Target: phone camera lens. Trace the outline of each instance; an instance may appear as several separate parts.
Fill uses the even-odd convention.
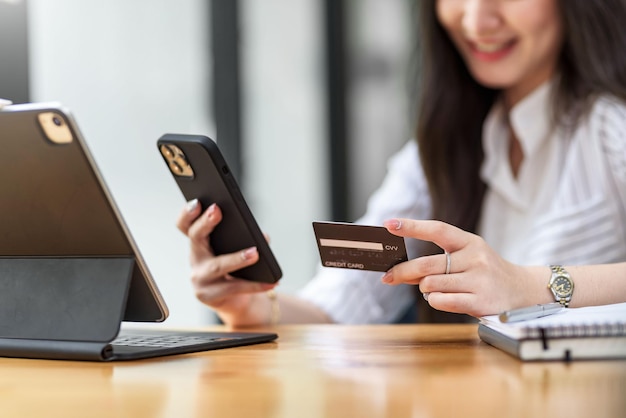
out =
[[[63,122],[61,118],[57,116],[53,116],[52,119],[53,124],[59,127],[63,125]]]
[[[177,174],[181,174],[183,172],[183,168],[176,162],[175,161],[171,161],[170,164],[171,169]]]
[[[170,147],[171,146],[166,145],[162,145],[161,147],[161,151],[163,155],[167,158],[172,158],[174,157],[174,153]]]

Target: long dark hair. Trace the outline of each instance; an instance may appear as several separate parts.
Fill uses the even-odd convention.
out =
[[[499,92],[485,87],[475,81],[436,16],[436,0],[420,0],[420,41],[418,46],[420,53],[419,97],[416,136],[419,146],[421,162],[429,185],[433,208],[432,218],[442,220],[475,233],[486,187],[478,175],[483,158],[482,139],[482,125]],[[582,118],[597,95],[608,93],[626,101],[626,5],[626,0],[560,0],[560,11],[564,29],[564,40],[558,66],[559,79],[554,97],[554,123],[575,123]]]

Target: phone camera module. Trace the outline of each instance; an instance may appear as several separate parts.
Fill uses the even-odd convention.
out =
[[[159,148],[170,169],[174,175],[181,177],[193,178],[194,174],[192,167],[188,162],[185,155],[181,149],[175,145],[171,144],[161,144]]]
[[[63,125],[63,122],[61,118],[57,116],[53,116],[52,119],[53,124],[59,127]]]

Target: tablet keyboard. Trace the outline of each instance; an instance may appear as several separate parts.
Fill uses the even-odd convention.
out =
[[[152,329],[125,329],[103,350],[103,360],[126,360],[139,359],[169,355],[190,353],[242,346],[259,343],[274,341],[277,337],[276,333],[250,332],[213,331],[203,331],[199,332]]]
[[[136,334],[132,335],[124,335],[117,338],[111,343],[115,346],[138,347],[165,348],[174,347],[190,346],[221,341],[229,341],[238,339],[238,337],[230,336],[226,337],[222,335],[218,337],[215,336],[189,335],[182,334],[178,335],[147,335]]]

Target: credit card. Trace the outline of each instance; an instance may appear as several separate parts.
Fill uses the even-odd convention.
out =
[[[363,270],[385,272],[395,265],[408,260],[404,238],[389,233],[385,227],[360,225],[348,223],[330,222],[313,222],[313,227],[316,238],[322,265],[328,267]]]

